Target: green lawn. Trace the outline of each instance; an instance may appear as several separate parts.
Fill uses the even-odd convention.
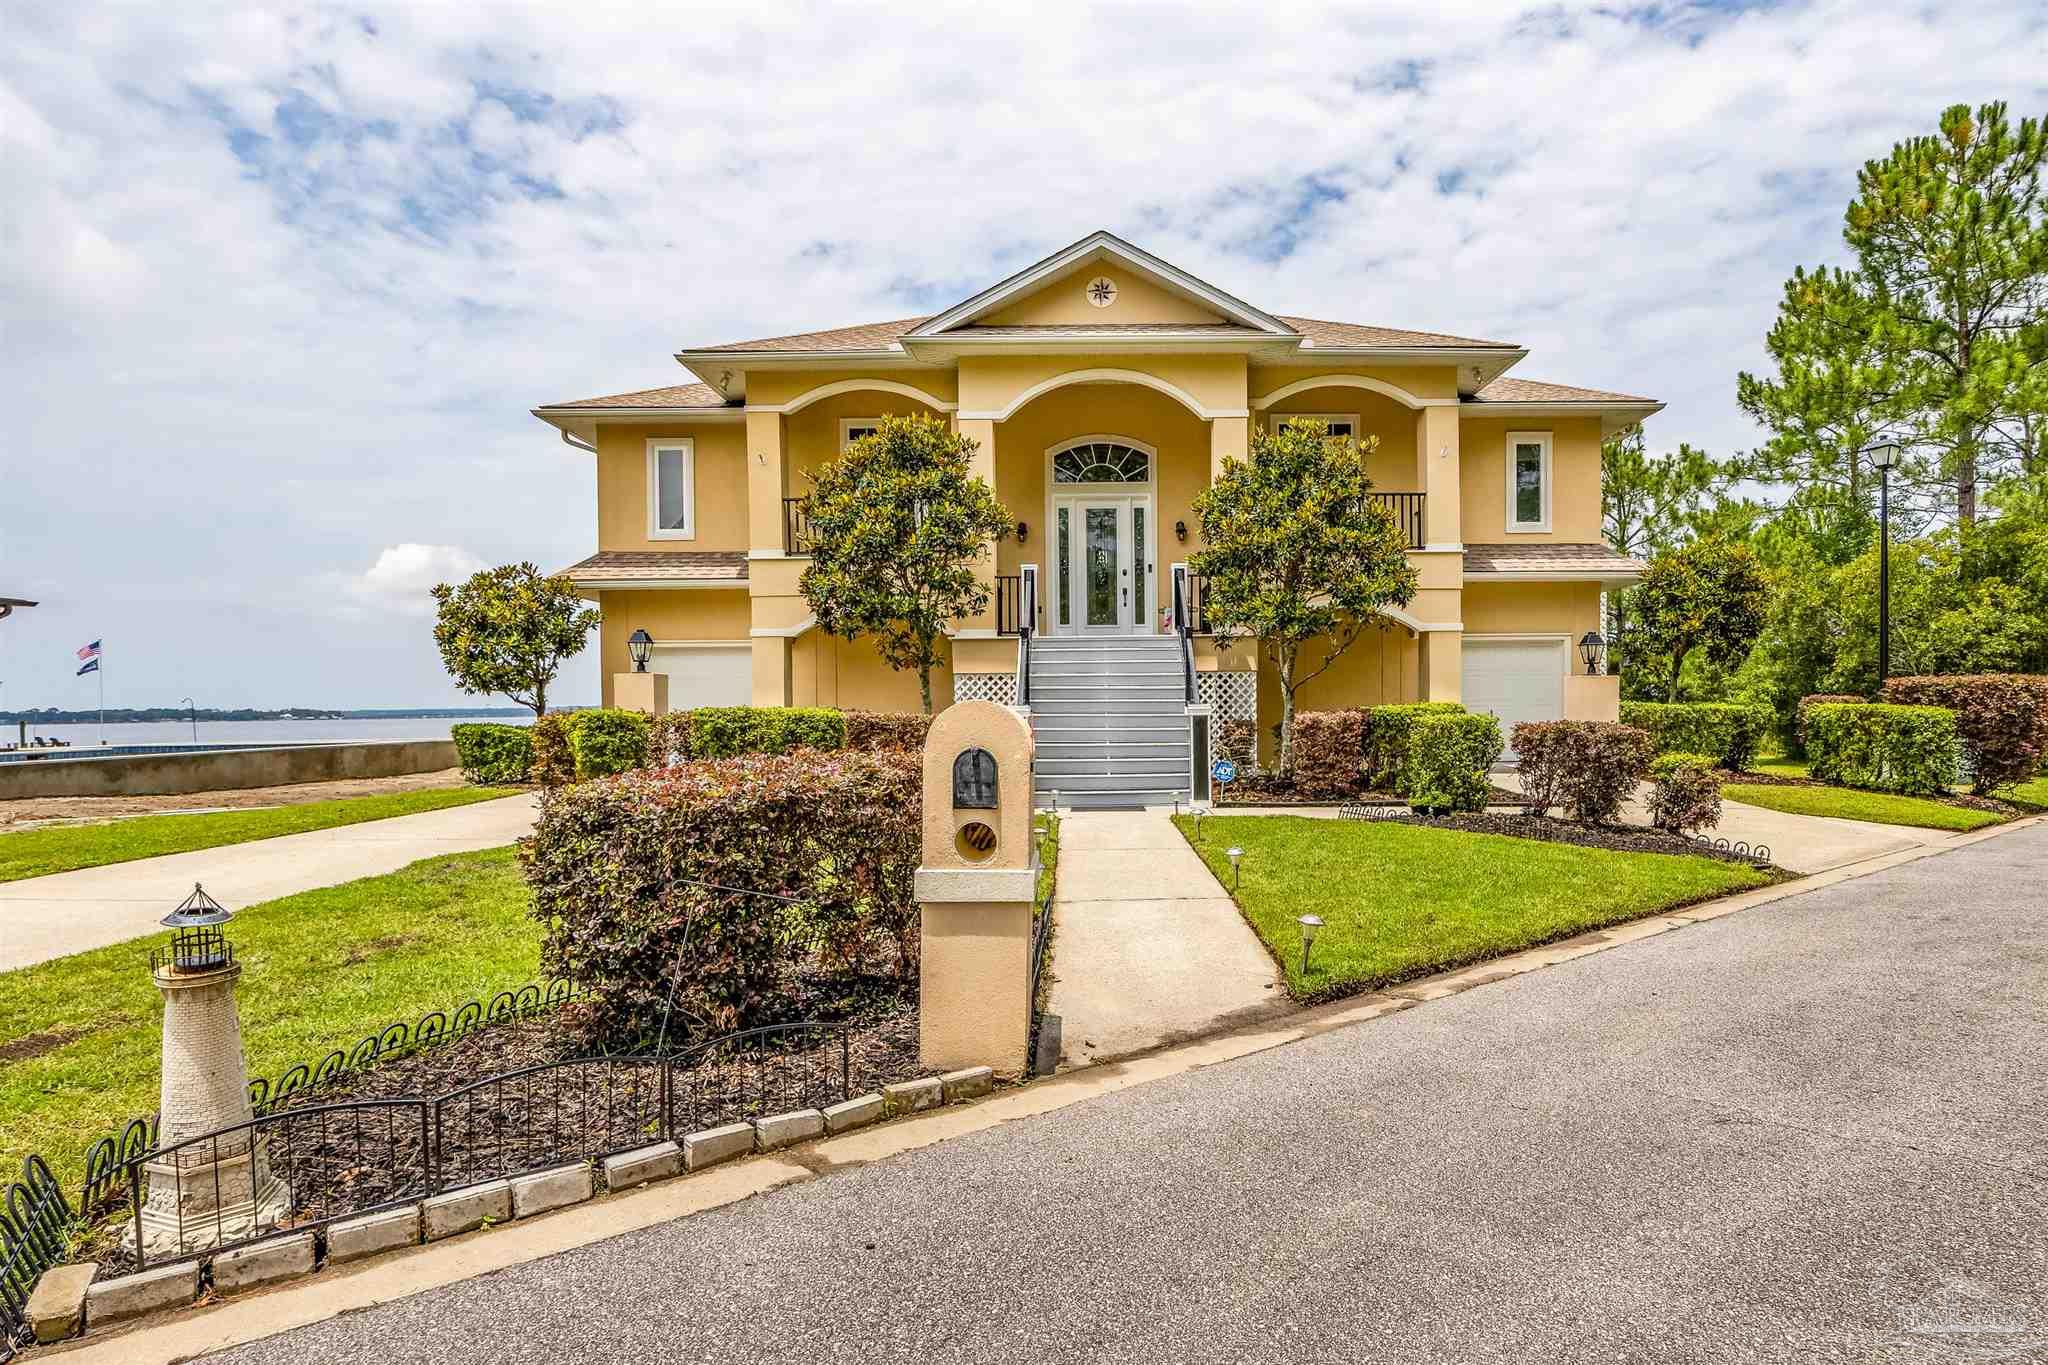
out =
[[[1730,783],[1721,788],[1724,799],[1798,815],[1819,816],[1945,830],[1968,831],[1999,823],[1998,815],[1928,799],[1833,786],[1800,786]]]
[[[2001,798],[2033,806],[2048,807],[2048,775],[2043,775],[2022,783],[2017,783],[1998,790],[1995,794]]]
[[[99,824],[52,826],[0,834],[0,882],[174,853],[178,853],[464,805],[515,794],[511,788],[465,786],[316,802],[277,807],[198,814],[132,817]]]
[[[1780,756],[1765,760],[1760,760],[1753,764],[1753,770],[1762,774],[1784,778],[1807,779],[1811,776],[1807,760],[1791,759]]]
[[[273,1077],[386,1027],[536,979],[540,926],[527,916],[530,900],[511,847],[423,860],[398,871],[255,905],[236,914],[226,929],[244,967],[238,998],[251,1075]],[[16,1173],[25,1154],[40,1151],[74,1197],[89,1142],[157,1106],[161,1003],[146,964],[151,941],[132,941],[0,974],[0,1172]]]
[[[1539,841],[1382,822],[1328,821],[1301,817],[1207,816],[1198,843],[1188,816],[1174,821],[1227,888],[1232,882],[1226,848],[1244,849],[1238,901],[1247,919],[1285,967],[1289,990],[1300,998],[1382,985],[1486,959],[1673,907],[1766,884],[1770,876],[1741,864],[1693,856],[1615,852]],[[1312,912],[1324,920],[1308,972],[1301,971],[1298,917]]]

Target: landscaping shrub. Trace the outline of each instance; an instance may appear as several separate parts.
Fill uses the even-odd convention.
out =
[[[859,750],[921,753],[932,718],[920,713],[893,713],[850,710],[842,713],[846,748]]]
[[[597,708],[573,712],[567,718],[567,732],[577,781],[616,774],[645,766],[651,717],[645,712],[620,708]]]
[[[1659,828],[1681,833],[1690,833],[1717,825],[1721,815],[1720,775],[1714,757],[1698,754],[1671,753],[1658,756],[1649,768],[1654,781],[1648,803],[1653,823]]]
[[[1406,723],[1409,751],[1399,782],[1412,808],[1429,813],[1484,810],[1490,790],[1488,772],[1504,749],[1497,720],[1491,715],[1466,713],[1461,708],[1455,712],[1438,712],[1421,715]]]
[[[688,761],[691,757],[689,742],[690,710],[666,712],[652,718],[648,732],[646,765],[651,768],[662,768]]]
[[[1249,776],[1257,771],[1257,729],[1253,721],[1240,718],[1220,720],[1216,723],[1214,733],[1214,752],[1217,757],[1229,759],[1238,766],[1240,777]]]
[[[782,990],[813,944],[823,942],[834,964],[859,968],[885,948],[893,949],[893,969],[906,976],[916,973],[918,909],[911,883],[921,855],[921,765],[913,755],[890,753],[804,751],[698,762],[662,771],[640,771],[566,788],[549,802],[522,854],[536,918],[543,924],[542,971],[579,980],[589,992],[564,1015],[588,1045],[624,1046],[645,1039],[661,1027],[670,995],[669,1042],[780,1020],[790,1011]]]
[[[1565,817],[1585,824],[1609,823],[1651,765],[1655,745],[1649,733],[1632,725],[1586,721],[1519,722],[1512,731],[1526,807],[1532,813],[1546,813],[1552,806],[1562,807]]]
[[[2006,784],[2028,780],[2040,771],[2048,746],[2048,677],[2016,674],[1989,674],[1965,676],[1921,676],[1893,678],[1884,685],[1881,699],[1890,703],[1944,707],[1955,712],[1957,733],[1973,763],[1973,791],[1981,795]]]
[[[1807,711],[1810,706],[1832,704],[1862,704],[1868,701],[1867,697],[1857,694],[1810,694],[1802,698],[1795,709],[1794,723],[1791,737],[1793,752],[1802,757],[1807,753],[1806,724]]]
[[[1300,712],[1294,719],[1293,755],[1294,783],[1299,794],[1319,798],[1339,798],[1359,791],[1367,712],[1356,709]]]
[[[530,779],[546,787],[557,787],[575,780],[575,761],[571,746],[569,732],[570,716],[563,713],[551,712],[538,717],[530,728],[531,758]]]
[[[1954,783],[1956,760],[1956,713],[1945,708],[1874,703],[1826,703],[1807,707],[1805,723],[1812,775],[1819,780],[1854,787],[1909,794],[1940,795]]]
[[[1620,711],[1620,722],[1649,732],[1658,753],[1676,752],[1711,755],[1723,769],[1740,772],[1752,767],[1761,740],[1773,725],[1772,709],[1762,704],[1623,702]]]
[[[725,758],[748,754],[778,754],[801,748],[836,750],[847,747],[847,728],[842,712],[828,708],[772,707],[703,707],[690,712],[689,750],[693,758]]]
[[[459,763],[467,781],[481,785],[526,781],[532,762],[531,738],[527,727],[501,724],[465,723],[452,726],[451,731]]]
[[[1415,724],[1424,717],[1464,713],[1462,704],[1447,702],[1422,702],[1376,706],[1368,710],[1363,755],[1363,781],[1370,790],[1405,794],[1402,782],[1410,751],[1410,735]]]

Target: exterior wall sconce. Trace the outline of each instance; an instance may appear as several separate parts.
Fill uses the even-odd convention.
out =
[[[1298,917],[1297,921],[1302,939],[1302,973],[1305,977],[1309,969],[1310,955],[1313,943],[1323,923],[1319,916],[1309,914]]]
[[[628,646],[635,673],[646,673],[653,640],[645,628],[635,630],[628,639]]]
[[[1028,524],[1024,521],[1020,520],[1016,525],[1015,529],[1018,543],[1022,545],[1027,542],[1028,530]]]
[[[1174,530],[1178,541],[1185,542],[1187,538],[1187,526],[1185,520],[1177,520],[1174,525]]]
[[[1606,641],[1598,632],[1589,630],[1579,641],[1579,650],[1589,676],[1594,675],[1599,671],[1598,667],[1606,648]]]

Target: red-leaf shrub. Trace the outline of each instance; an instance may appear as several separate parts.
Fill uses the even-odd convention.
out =
[[[545,974],[573,978],[589,989],[571,1019],[587,1043],[617,1046],[641,1040],[659,1028],[673,992],[667,1036],[714,1034],[778,1019],[787,974],[816,946],[836,965],[860,968],[883,946],[893,950],[893,967],[907,976],[916,970],[918,909],[911,886],[921,851],[921,764],[915,756],[886,753],[798,751],[790,754],[700,761],[661,772],[641,771],[564,788],[549,801],[521,855],[543,933],[542,967]]]
[[[1973,791],[1981,795],[2010,783],[2028,780],[2041,770],[2044,754],[2048,754],[2048,677],[2016,674],[1990,674],[1965,676],[1919,676],[1892,678],[1884,685],[1882,700],[1889,703],[1943,707],[1955,711],[1958,736],[1968,751],[1974,767]]]
[[[1356,793],[1360,788],[1366,715],[1364,710],[1303,711],[1294,717],[1293,754],[1293,775],[1296,788],[1302,795],[1321,798],[1337,798]]]
[[[1612,723],[1585,721],[1521,722],[1514,726],[1512,744],[1517,755],[1525,807],[1532,813],[1542,813],[1554,806],[1561,806],[1567,819],[1595,824],[1610,822],[1648,770],[1656,748],[1650,734],[1636,727]]]
[[[575,780],[575,762],[571,748],[568,717],[561,713],[550,712],[537,717],[529,729],[531,741],[532,759],[529,775],[531,780],[545,787],[559,787]]]
[[[1254,721],[1239,718],[1221,720],[1216,723],[1214,749],[1217,757],[1230,759],[1237,765],[1242,776],[1248,776],[1257,770],[1257,733]]]
[[[1717,825],[1722,813],[1720,778],[1714,757],[1696,754],[1671,753],[1658,756],[1650,766],[1654,782],[1647,802],[1653,823],[1659,828],[1682,833],[1689,833]]]
[[[662,768],[688,761],[691,756],[689,747],[690,713],[687,709],[667,712],[652,719],[647,737],[647,767]]]
[[[843,713],[846,746],[851,749],[921,753],[932,718],[920,713],[892,713],[849,710]]]

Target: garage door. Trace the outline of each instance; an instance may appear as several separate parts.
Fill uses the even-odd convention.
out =
[[[732,645],[656,645],[650,653],[649,670],[666,674],[669,679],[669,704],[672,709],[683,710],[706,706],[745,705],[751,701],[751,645],[747,641]]]
[[[1556,720],[1562,718],[1562,681],[1566,669],[1565,644],[1559,641],[1486,641],[1467,638],[1463,645],[1463,703],[1469,711],[1490,713],[1499,718],[1503,739],[1508,740],[1516,722]],[[1514,758],[1511,747],[1503,757]]]

